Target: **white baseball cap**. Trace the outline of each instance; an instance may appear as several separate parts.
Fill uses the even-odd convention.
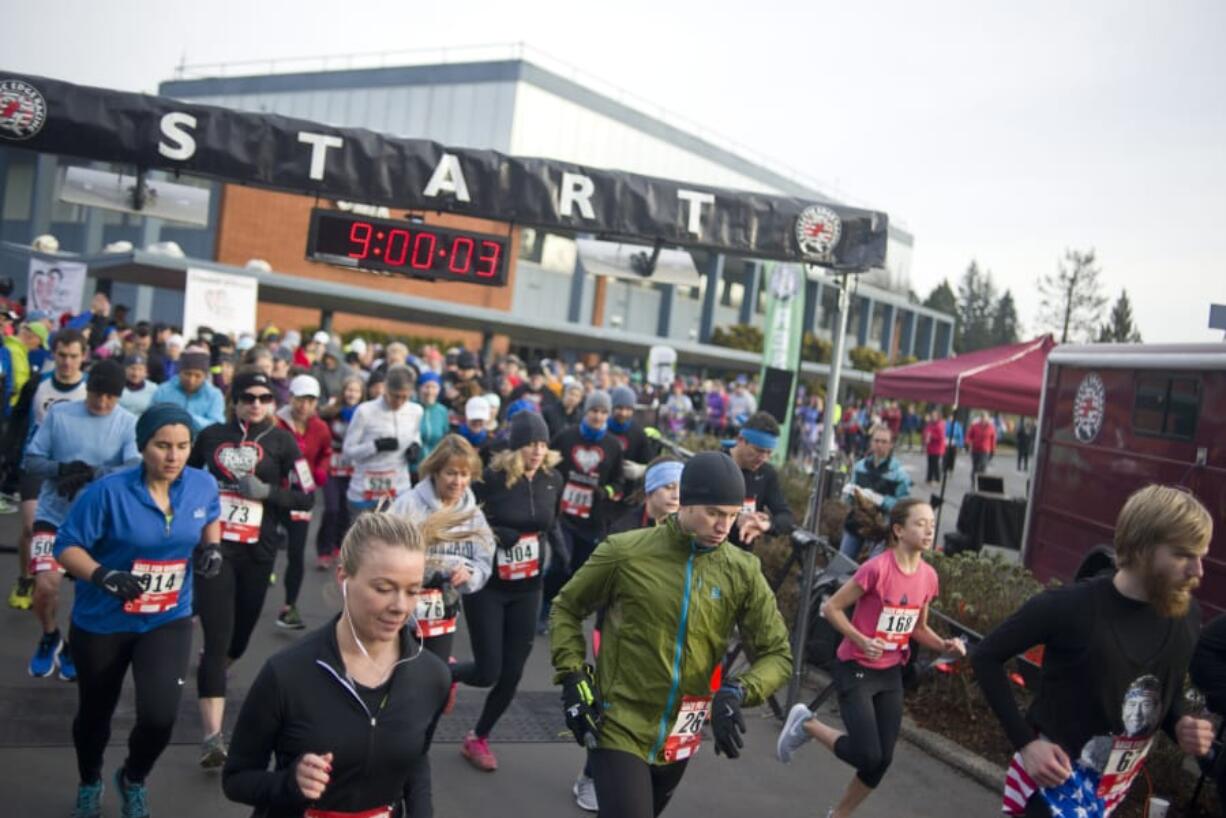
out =
[[[361,355],[367,351],[367,345],[365,339],[358,337],[349,343],[349,351]]]
[[[465,415],[467,420],[476,420],[489,421],[491,413],[491,407],[488,401],[484,397],[478,396],[470,398],[466,403],[465,408]]]
[[[312,338],[313,342],[327,345],[330,341],[330,335],[322,330],[315,333]]]
[[[309,396],[318,398],[320,395],[320,386],[317,380],[313,377],[309,375],[299,375],[294,377],[290,384],[290,388],[291,394],[295,397],[300,397]]]

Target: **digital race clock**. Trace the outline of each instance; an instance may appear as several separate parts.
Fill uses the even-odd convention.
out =
[[[474,284],[500,286],[506,283],[506,258],[509,241],[507,237],[396,220],[372,218],[333,210],[314,209],[312,213],[306,254],[308,259],[332,264],[429,279],[459,281]]]

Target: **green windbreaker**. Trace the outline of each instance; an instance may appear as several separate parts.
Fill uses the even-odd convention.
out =
[[[552,659],[556,684],[564,674],[582,668],[587,655],[581,622],[597,608],[607,607],[596,670],[596,681],[604,712],[599,747],[630,752],[652,764],[666,763],[660,753],[676,719],[683,696],[711,696],[710,679],[717,664],[723,659],[735,625],[755,662],[736,682],[743,686],[746,706],[755,706],[787,681],[793,668],[787,630],[756,557],[726,542],[711,550],[699,549],[671,516],[663,525],[612,536],[600,545],[554,600],[550,619]]]

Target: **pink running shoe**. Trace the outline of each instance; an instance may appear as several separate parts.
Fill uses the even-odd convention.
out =
[[[486,738],[478,738],[473,731],[469,731],[462,744],[461,753],[473,766],[482,771],[491,772],[497,770],[497,760],[490,749]]]

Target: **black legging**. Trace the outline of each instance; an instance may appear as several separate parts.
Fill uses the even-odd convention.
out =
[[[304,552],[310,524],[310,520],[296,521],[287,517],[285,524],[287,531],[287,564],[285,572],[285,605],[290,606],[295,605],[304,579]]]
[[[487,587],[480,591],[463,597],[463,604],[475,661],[457,665],[453,671],[453,680],[475,687],[492,687],[473,732],[480,738],[487,738],[512,701],[534,643],[536,622],[541,598],[541,589],[526,592]]]
[[[848,732],[836,740],[833,750],[837,757],[857,770],[857,776],[868,788],[876,788],[890,765],[901,725],[903,708],[903,689],[900,665],[880,671],[866,668],[854,661],[837,662],[834,668],[834,677],[839,699],[839,711]]]
[[[940,480],[941,455],[929,453],[927,456],[927,467],[926,482],[936,482]]]
[[[271,563],[255,561],[238,550],[243,546],[226,547],[222,570],[216,578],[206,580],[195,574],[194,591],[194,611],[199,616],[204,637],[204,647],[197,674],[198,694],[200,698],[225,697],[227,661],[240,659],[247,647],[260,615],[268,588],[273,567]]]
[[[589,535],[572,528],[563,521],[558,527],[569,547],[569,564],[563,565],[561,559],[551,559],[545,573],[543,580],[544,591],[539,620],[543,622],[548,621],[552,600],[580,567],[585,563],[597,546],[602,538],[598,537],[594,538]]]
[[[661,814],[678,786],[689,759],[666,765],[651,765],[631,753],[614,750],[595,750],[589,754],[599,807],[598,815],[607,818],[652,818]]]
[[[429,651],[447,663],[452,654],[452,649],[455,637],[455,632],[453,632],[441,635],[427,638],[423,640],[423,649]]]
[[[125,778],[133,782],[143,782],[170,740],[182,693],[182,683],[187,673],[192,639],[191,619],[184,617],[144,633],[97,634],[73,625],[70,632],[72,656],[77,668],[79,705],[72,727],[80,780],[87,785],[100,781],[105,749],[111,735],[111,720],[119,699],[127,669],[131,666],[135,690],[136,722],[129,737],[127,758],[124,763]]]
[[[323,557],[339,550],[350,523],[350,511],[346,496],[351,478],[333,475],[329,477],[324,486],[324,509],[317,541],[317,553]]]

